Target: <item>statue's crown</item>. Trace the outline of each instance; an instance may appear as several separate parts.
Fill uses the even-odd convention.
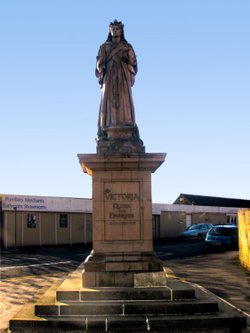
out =
[[[111,21],[109,27],[111,27],[115,25],[118,25],[122,27],[123,29],[124,26],[121,21],[119,21],[115,19],[112,23]]]

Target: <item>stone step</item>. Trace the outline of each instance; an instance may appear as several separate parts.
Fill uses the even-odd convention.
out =
[[[148,288],[108,288],[72,290],[60,290],[60,289],[56,291],[56,297],[57,301],[65,302],[70,301],[77,301],[100,300],[137,300],[154,299],[158,300],[162,299],[169,300],[189,300],[195,299],[195,293],[194,289],[193,289],[181,284],[170,287]]]
[[[116,289],[114,288],[98,289],[88,289],[76,291],[62,291],[58,290],[56,293],[56,299],[59,301],[77,301],[100,300],[127,300],[136,299],[140,300],[147,299],[171,299],[171,293],[170,289],[166,288],[154,288],[153,290],[149,288],[122,288]]]
[[[64,304],[47,305],[37,304],[35,306],[35,316],[65,316],[63,315],[71,316],[80,316],[97,315],[141,315],[150,315],[154,314],[163,315],[177,314],[181,315],[188,314],[193,315],[199,313],[215,313],[219,311],[217,302],[175,302],[154,300],[148,301],[144,300],[144,301],[115,301],[106,302],[108,301],[82,302],[70,303],[66,305]]]
[[[122,316],[90,316],[81,317],[77,316],[72,316],[50,317],[49,320],[44,319],[14,320],[10,320],[10,329],[12,333],[23,333],[25,328],[25,333],[42,333],[46,332],[61,333],[67,332],[76,333],[90,332],[88,333],[117,332],[131,333],[140,332],[152,332],[150,333],[163,332],[174,333],[181,332],[186,333],[191,332],[208,333],[238,333],[243,332],[243,328],[246,327],[246,317],[236,316],[224,314],[218,314],[216,315],[204,315],[182,316],[158,316],[154,315],[142,316],[144,315],[130,316],[126,315]]]

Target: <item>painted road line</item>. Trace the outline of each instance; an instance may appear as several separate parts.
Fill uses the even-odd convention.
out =
[[[37,267],[46,266],[55,265],[68,264],[73,262],[71,261],[63,261],[59,262],[54,262],[46,263],[34,264],[19,266],[14,266],[0,267],[0,271],[3,271],[11,269],[17,269],[24,268]]]

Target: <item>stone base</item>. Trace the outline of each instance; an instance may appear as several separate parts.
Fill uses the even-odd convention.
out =
[[[84,264],[84,269],[82,275],[83,287],[128,287],[141,286],[149,283],[151,285],[165,285],[165,278],[161,279],[162,273],[164,276],[163,269],[163,262],[155,257],[153,253],[118,253],[93,255],[92,252]]]
[[[132,288],[128,287],[120,288],[81,288],[81,266],[79,269],[68,276],[60,286],[54,286],[35,304],[27,304],[15,317],[10,320],[10,329],[12,333],[69,333],[81,333],[85,332],[96,333],[112,332],[135,333],[145,333],[149,331],[153,333],[165,332],[172,333],[209,333],[244,333],[246,326],[246,318],[234,309],[216,298],[209,292],[178,279],[165,277],[166,281],[165,287]]]
[[[97,152],[98,154],[111,155],[115,153],[127,154],[130,153],[145,153],[145,147],[143,146],[143,142],[139,139],[123,140],[125,139],[119,138],[113,138],[109,140],[102,140],[98,141],[97,146]]]
[[[110,155],[117,153],[123,154],[134,153],[145,153],[145,148],[141,139],[140,138],[139,131],[137,126],[125,126],[119,127],[109,127],[104,129],[105,136],[99,137],[97,139],[97,153],[101,154]]]
[[[122,154],[119,148],[119,153],[113,155],[108,148],[107,154],[90,154],[78,155],[83,171],[91,175],[93,179],[93,252],[88,258],[84,265],[83,282],[83,287],[134,287],[139,273],[159,273],[159,276],[163,271],[163,263],[155,257],[153,251],[152,226],[151,174],[164,162],[166,154],[157,153],[151,154],[138,152]],[[134,149],[136,141],[117,139],[99,142],[99,148],[104,151],[110,144],[114,143],[125,148],[129,145]],[[138,280],[143,281],[153,279],[148,276]],[[144,149],[138,144],[137,149]]]

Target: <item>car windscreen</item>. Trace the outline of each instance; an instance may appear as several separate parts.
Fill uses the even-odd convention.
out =
[[[209,232],[210,235],[221,236],[230,236],[232,232],[232,229],[231,228],[219,227],[213,227]]]
[[[202,226],[200,225],[194,225],[196,224],[192,225],[185,230],[194,230],[201,229]]]

